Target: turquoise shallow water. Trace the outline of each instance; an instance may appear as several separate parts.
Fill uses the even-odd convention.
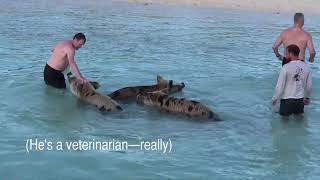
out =
[[[291,15],[266,13],[219,10],[202,8],[132,4],[94,1],[89,2],[59,1],[0,1],[0,56],[1,60],[0,111],[0,179],[209,179],[226,180],[271,179],[275,180],[300,179],[319,179],[320,153],[320,92],[320,74],[319,57],[312,66],[314,86],[313,95],[313,104],[307,108],[303,122],[293,118],[288,122],[282,122],[275,109],[271,108],[270,102],[280,67],[280,63],[273,56],[271,46],[278,33],[292,23]],[[71,38],[75,32],[83,31],[87,36],[87,44],[77,52],[77,62],[82,72],[90,79],[98,81],[102,84],[100,92],[107,93],[125,86],[154,84],[157,73],[177,82],[185,82],[186,88],[176,97],[186,97],[201,101],[209,105],[225,121],[216,123],[200,123],[183,117],[170,115],[149,108],[141,107],[129,102],[120,102],[126,112],[118,114],[103,115],[93,108],[77,102],[69,90],[61,91],[46,87],[42,79],[43,68],[50,55],[50,49],[59,40]],[[164,154],[158,151],[143,151],[136,148],[118,152],[102,151],[34,151],[27,153],[25,147],[25,141],[29,138],[53,141],[97,140],[102,141],[112,140],[127,141],[134,144],[143,140],[172,139],[172,152]],[[306,15],[306,29],[312,33],[316,49],[319,50],[320,34],[320,16]]]

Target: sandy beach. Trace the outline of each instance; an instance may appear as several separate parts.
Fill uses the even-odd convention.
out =
[[[146,5],[157,4],[181,5],[201,6],[206,7],[222,8],[231,9],[242,9],[259,10],[279,12],[285,12],[292,13],[296,12],[313,13],[319,13],[320,1],[316,0],[305,0],[301,1],[297,0],[270,0],[266,1],[264,0],[114,0],[117,1],[126,1],[136,3],[142,3]]]

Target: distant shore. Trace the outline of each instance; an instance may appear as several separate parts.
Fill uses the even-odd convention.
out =
[[[116,1],[125,1],[135,3],[142,3],[146,5],[157,4],[181,5],[199,6],[206,7],[222,8],[229,9],[236,9],[261,10],[277,12],[284,12],[293,13],[297,12],[310,13],[320,13],[319,9],[320,5],[320,1],[318,0],[261,0],[113,0]]]

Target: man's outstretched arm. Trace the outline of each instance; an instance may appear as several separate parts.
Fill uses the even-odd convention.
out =
[[[313,43],[311,35],[310,36],[307,42],[307,47],[309,51],[310,55],[309,62],[313,63],[314,61],[315,56],[316,54]]]
[[[279,52],[279,48],[283,42],[281,35],[276,39],[276,40],[272,47],[274,53],[278,59],[282,61],[282,56]]]
[[[74,56],[75,54],[73,50],[68,50],[67,57],[68,55],[68,62],[72,71],[76,74],[77,77],[83,80],[86,80],[82,75],[79,70],[77,64],[75,63]]]

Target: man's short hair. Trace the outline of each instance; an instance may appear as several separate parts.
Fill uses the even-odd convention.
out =
[[[300,50],[298,46],[294,44],[290,45],[287,47],[288,52],[294,55],[295,56],[299,56]]]
[[[84,44],[86,42],[86,38],[84,34],[80,32],[80,33],[75,34],[73,38],[73,39],[82,40],[80,39],[84,40]]]
[[[294,18],[294,23],[298,23],[304,20],[304,14],[302,13],[295,13]]]

